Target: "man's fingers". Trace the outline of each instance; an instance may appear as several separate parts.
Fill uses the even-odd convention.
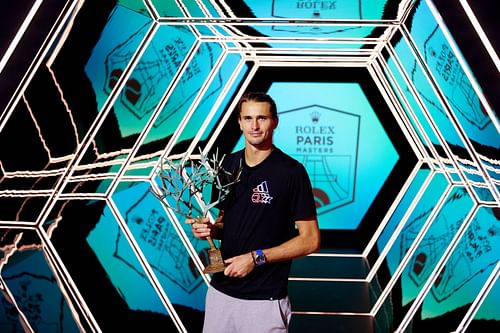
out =
[[[185,222],[187,224],[192,224],[197,223],[202,224],[206,224],[210,223],[210,220],[207,218],[202,219],[204,220],[194,219],[186,219]]]

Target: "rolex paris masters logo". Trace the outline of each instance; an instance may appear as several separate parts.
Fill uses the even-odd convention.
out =
[[[354,201],[355,175],[357,160],[360,116],[347,112],[318,105],[310,105],[279,113],[280,123],[279,131],[275,132],[277,143],[285,151],[304,165],[311,179],[318,214],[322,214]]]

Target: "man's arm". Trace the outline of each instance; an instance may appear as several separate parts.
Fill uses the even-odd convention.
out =
[[[295,221],[299,234],[293,238],[277,246],[271,248],[263,249],[264,254],[268,263],[289,260],[307,255],[314,252],[318,251],[320,247],[320,233],[317,218],[315,217],[309,219]],[[224,260],[227,265],[224,274],[233,277],[244,277],[253,270],[255,266],[252,252],[251,252]]]
[[[275,247],[264,249],[263,250],[267,262],[276,262],[283,261],[305,256],[319,250],[321,237],[316,216],[312,219],[295,221],[299,234],[293,238]]]

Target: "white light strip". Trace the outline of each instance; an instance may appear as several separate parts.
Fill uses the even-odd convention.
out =
[[[257,61],[261,66],[284,67],[317,67],[319,66],[329,68],[327,67],[343,68],[347,67],[352,68],[356,68],[360,67],[362,68],[366,68],[366,61],[361,60],[357,62],[349,61],[338,61],[326,62],[313,62],[309,61],[304,63],[303,60],[298,59],[294,61],[284,61],[283,59],[279,59],[267,58],[261,61],[258,61],[263,57],[249,57],[247,58]]]
[[[308,255],[308,256],[321,257],[341,258],[364,258],[366,257],[362,254],[356,253],[351,254],[349,253],[339,253],[333,252],[335,253],[313,253]]]
[[[355,42],[352,43],[348,41],[334,41],[335,47],[332,43],[320,42],[311,42],[303,43],[295,41],[280,44],[276,43],[270,47],[260,47],[256,46],[251,48],[251,53],[266,53],[270,54],[277,53],[275,54],[284,53],[294,53],[299,54],[304,57],[304,62],[307,62],[306,57],[323,54],[326,55],[340,55],[349,54],[360,57],[369,55],[373,56],[377,54],[375,46],[382,41],[378,41],[371,43],[372,48],[367,48],[361,49],[362,44]],[[249,53],[249,47],[237,47],[233,46],[227,48],[233,52]]]
[[[62,294],[68,299],[68,293],[77,304],[73,304],[73,302],[65,302],[70,308],[72,313],[80,313],[84,316],[92,331],[98,333],[102,332],[92,312],[87,305],[78,288],[72,278],[54,246],[44,228],[38,228],[38,233],[43,243],[41,247],[45,256],[47,259],[47,263],[52,269],[58,285],[64,285],[66,288],[60,288]],[[74,318],[78,326],[82,329],[82,326],[79,319],[80,315]],[[77,305],[81,312],[75,310],[74,305]]]
[[[383,219],[377,228],[364,250],[363,253],[366,257],[370,253],[375,246],[379,238],[385,229],[387,225],[390,221],[392,216],[403,199],[405,197],[406,193],[411,186],[415,178],[422,167],[422,163],[418,162],[413,169],[408,177],[407,181],[404,184],[386,213]],[[376,272],[383,262],[382,260],[386,257],[379,254],[379,257],[373,266],[372,264],[370,271],[366,280],[370,281],[376,276]],[[391,247],[396,239],[392,239],[393,242],[386,244],[386,247]]]
[[[466,0],[459,0],[459,1],[477,33],[479,37],[483,43],[487,51],[495,65],[500,73],[500,59],[482,28],[480,24]]]
[[[275,66],[279,66],[279,65],[288,67],[292,66],[297,67],[309,67],[313,66],[318,67],[318,66],[325,67],[329,64],[339,64],[337,63],[347,64],[346,68],[347,67],[356,66],[361,64],[364,68],[368,62],[370,58],[368,57],[359,57],[355,58],[351,57],[339,57],[341,56],[329,57],[322,56],[320,57],[307,57],[307,58],[300,56],[285,56],[287,57],[279,56],[256,56],[248,56],[247,59],[264,63],[276,62]],[[336,66],[339,67],[345,67],[343,66]]]
[[[373,78],[375,83],[384,97],[396,121],[400,127],[404,135],[416,156],[420,160],[424,160],[425,155],[424,152],[424,148],[419,137],[404,111],[400,102],[395,93],[395,88],[391,85],[383,68],[387,69],[387,63],[383,62],[378,56],[367,68]]]
[[[399,30],[397,27],[390,27],[386,29],[385,28],[384,33],[377,39],[381,39],[383,42],[375,46],[373,52],[372,58],[370,62],[371,63],[381,56],[382,50],[388,46],[389,44],[390,46],[390,41]]]
[[[438,125],[434,120],[431,113],[428,109],[420,92],[410,80],[407,73],[405,73],[405,79],[422,113],[425,117],[433,131],[447,157],[454,156],[446,140],[440,130]],[[402,39],[406,42],[416,61],[415,62],[416,66],[420,67],[428,83],[435,93],[434,85],[432,87],[432,82],[428,75],[428,68],[419,51],[411,36],[404,26],[402,28]],[[454,160],[452,160],[455,168],[460,175],[462,179],[466,179]],[[439,155],[434,149],[435,155],[437,158],[443,169],[445,169],[441,160],[444,156]],[[447,180],[451,183],[450,176],[446,173]]]
[[[25,314],[24,311],[29,311],[29,307],[23,306],[23,309],[18,305],[18,301],[16,299],[16,295],[13,294],[9,287],[10,283],[8,284],[4,281],[1,273],[9,261],[9,259],[18,249],[18,245],[22,238],[23,234],[22,232],[18,232],[14,237],[11,244],[7,246],[2,247],[2,258],[0,261],[0,288],[3,296],[2,301],[6,301],[13,306],[16,310],[19,316],[19,322],[25,330],[25,333],[36,333],[31,326],[30,323]],[[30,316],[30,319],[34,317]]]
[[[36,0],[35,2],[26,16],[25,20],[24,20],[6,51],[2,58],[0,60],[0,75],[11,56],[27,29],[33,18],[37,12],[43,1],[44,0]],[[13,15],[10,13],[4,13],[4,15]]]
[[[132,72],[139,61],[147,46],[153,37],[159,26],[153,24],[145,34],[145,36],[138,48],[125,68],[122,75],[121,75],[94,121],[91,125],[80,145],[78,145],[75,157],[68,165],[65,173],[58,182],[54,186],[54,196],[47,202],[38,218],[39,223],[42,224],[47,217],[55,203],[59,194],[64,188],[68,182],[70,177],[73,173],[75,168],[83,158],[87,150],[91,145],[95,135],[99,131],[107,116],[111,111],[114,104]]]
[[[426,281],[413,301],[405,316],[396,330],[395,333],[402,333],[407,332],[407,329],[425,298],[434,284],[439,275],[444,268],[448,260],[451,256],[458,245],[462,237],[473,220],[473,216],[477,211],[478,206],[476,204],[469,212],[456,232],[443,253],[439,258],[439,259]]]
[[[454,42],[452,37],[445,25],[443,20],[441,16],[431,1],[427,0],[427,3],[429,7],[441,29],[442,33],[443,33],[459,62],[467,77],[478,97],[480,99],[485,110],[491,118],[492,122],[498,131],[500,132],[500,125],[499,120],[489,104],[482,91],[475,79],[466,62],[458,48]]]
[[[400,277],[404,270],[410,262],[411,259],[423,239],[432,225],[441,208],[444,204],[452,188],[450,185],[444,191],[428,217],[417,234],[415,238],[401,260],[387,285],[382,292],[372,308],[371,313],[376,314],[381,307],[386,298],[392,290],[396,282]],[[423,191],[430,182],[430,176],[426,180],[426,185],[423,185],[416,198],[412,203],[412,207],[406,211],[405,215],[393,234],[392,234],[388,243],[393,244],[403,228],[405,223],[413,212],[413,210],[423,195]],[[383,251],[383,256],[378,257],[384,259],[389,250],[387,246]]]
[[[16,229],[27,229],[31,230],[36,229],[34,224],[33,222],[25,221],[20,221],[16,220],[14,221],[2,220],[1,223],[0,230],[5,229],[15,228]]]
[[[187,124],[189,119],[195,112],[204,95],[209,89],[211,84],[216,77],[219,72],[219,70],[227,57],[228,53],[224,51],[217,60],[213,66],[209,74],[203,84],[200,88],[190,107],[185,116],[186,122],[181,123],[172,137],[170,141],[172,147],[178,142],[175,142],[185,128]],[[187,155],[191,154],[199,143],[200,139],[215,115],[217,110],[215,107],[212,107],[208,114],[206,116],[205,120],[199,128],[186,152]],[[219,104],[221,100],[221,96],[218,97]]]
[[[188,55],[184,59],[166,90],[146,124],[143,127],[141,132],[123,166],[117,174],[116,178],[107,190],[108,194],[113,192],[118,185],[121,177],[126,171],[128,166],[146,138],[148,133],[163,110],[167,102],[189,65],[192,59],[194,59],[201,45],[197,40],[187,53]],[[173,148],[178,138],[192,115],[193,111],[192,106],[184,115],[168,143],[164,151],[165,156]],[[161,163],[163,156],[158,161],[158,168]],[[207,82],[205,81],[203,86],[208,86]],[[214,69],[212,69],[211,74],[213,76]]]
[[[408,100],[401,87],[394,76],[393,71],[388,68],[388,64],[383,59],[377,58],[377,60],[381,62],[380,66],[372,66],[377,72],[380,71],[379,76],[384,78],[382,81],[387,83],[387,89],[386,91],[395,109],[392,113],[397,113],[398,116],[394,115],[398,122],[401,122],[401,127],[408,128],[408,130],[403,132],[413,140],[410,143],[418,159],[422,161],[427,161],[429,158],[426,148],[430,144],[430,140],[427,136],[420,123],[415,120],[415,115],[411,112],[406,113],[406,110],[411,110]],[[415,125],[412,124],[410,117],[414,120]],[[422,137],[419,136],[419,132]],[[387,49],[390,50],[389,46]]]
[[[53,192],[54,191],[50,189],[48,190],[0,190],[0,197],[49,197]]]
[[[361,283],[367,283],[371,282],[364,278],[329,278],[301,277],[289,277],[288,280],[291,281],[297,281],[318,282],[342,282]]]
[[[156,7],[152,4],[152,0],[143,0],[144,5],[148,12],[150,17],[155,21],[158,21],[158,19],[160,16],[156,9]]]
[[[475,167],[479,169],[484,179],[491,181],[490,177],[484,169],[478,158],[468,137],[464,132],[459,121],[453,111],[448,101],[447,96],[445,96],[436,80],[432,71],[424,60],[416,62],[420,65],[423,74],[439,102],[449,121],[463,145],[465,150],[469,153],[470,158],[476,163]],[[469,182],[463,171],[454,157],[455,155],[449,146],[448,140],[445,137],[438,129],[439,127],[437,123],[432,122],[434,127],[436,127],[436,134],[442,143],[443,150],[445,151],[450,158],[450,162],[454,167],[461,179],[465,181],[468,185]],[[423,56],[413,40],[413,38],[409,32],[403,28],[405,38],[407,38],[414,54],[415,59],[423,59]],[[498,201],[500,200],[500,195],[497,189],[488,182],[486,183],[495,199]],[[455,54],[458,58],[459,51],[454,49]],[[428,110],[425,107],[425,103],[422,101],[423,110]],[[429,114],[429,120],[433,122],[434,118]],[[464,63],[461,63],[465,73],[466,67]],[[471,83],[473,81],[471,77],[467,76]],[[491,119],[493,124],[495,123],[494,119]],[[450,41],[450,45],[454,44]],[[432,112],[426,111],[430,114]]]
[[[249,17],[243,18],[230,18],[208,17],[159,17],[158,22],[162,24],[175,25],[188,25],[192,24],[197,25],[220,25],[243,26],[251,25],[254,26],[299,26],[309,27],[312,25],[318,25],[322,27],[379,27],[399,26],[400,22],[396,20],[386,20],[382,19],[378,20],[361,19],[357,20],[349,19],[317,19],[289,18],[253,18]]]
[[[228,109],[229,111],[224,114],[220,120],[219,125],[215,129],[214,133],[208,140],[206,147],[206,149],[210,149],[214,145],[215,141],[224,127],[228,120],[232,114],[232,110],[234,110],[236,106],[237,100],[233,99]],[[242,58],[236,67],[224,88],[223,92],[221,92],[215,106],[213,107],[219,107],[222,100],[226,95],[234,84],[245,63],[245,59]],[[255,75],[256,69],[252,69],[250,73],[248,73],[247,78],[247,82]],[[240,91],[243,91],[244,87],[249,83],[244,83]]]
[[[187,331],[174,308],[161,284],[158,279],[146,256],[137,242],[127,223],[123,219],[119,210],[112,199],[106,201],[113,216],[117,222],[126,240],[129,244],[131,249],[136,255],[137,259],[147,276],[149,281],[154,289],[157,293],[161,301],[168,311],[179,332],[183,332],[187,333]]]
[[[236,18],[236,16],[233,12],[231,7],[226,4],[226,1],[223,0],[221,1],[220,2],[221,5],[229,15],[234,18],[235,16]]]
[[[210,284],[211,276],[203,272],[205,266],[201,260],[200,256],[197,251],[193,246],[191,241],[182,227],[175,213],[170,209],[164,209],[164,211],[168,217],[181,241],[187,250],[190,257],[193,261],[206,285]],[[161,192],[157,183],[152,180],[150,183],[153,190],[157,193],[161,193]],[[213,216],[209,212],[207,216],[214,222]]]
[[[41,46],[23,77],[16,90],[9,101],[7,106],[0,115],[0,130],[1,132],[10,116],[13,112],[25,90],[41,64],[50,50],[54,42],[58,38],[58,33],[67,21],[75,8],[77,1],[72,1],[67,9],[66,7],[62,10],[63,16],[60,15]]]
[[[298,315],[319,315],[317,316],[325,315],[330,316],[334,315],[341,316],[360,316],[373,317],[373,315],[369,313],[359,312],[361,313],[348,312],[344,312],[324,311],[292,311],[293,314]]]
[[[489,277],[485,283],[467,312],[457,328],[455,332],[465,332],[470,323],[474,318],[475,315],[486,298],[497,282],[500,275],[500,261],[498,261],[495,267]]]
[[[398,94],[407,111],[406,118],[411,117],[414,125],[417,128],[425,143],[425,147],[422,151],[426,157],[425,161],[429,162],[430,166],[434,167],[431,162],[432,158],[438,158],[439,155],[435,147],[421,123],[419,118],[408,100],[408,98],[398,83],[398,82],[394,75],[393,71],[389,70],[387,73],[388,77],[394,84],[394,88]],[[418,93],[415,88],[396,53],[392,46],[388,46],[387,50],[393,59],[394,63],[416,102],[420,105],[423,111],[423,107],[420,101],[416,96]],[[440,159],[437,160],[443,170],[444,168]],[[431,156],[428,155],[427,149],[434,155]],[[428,121],[430,123],[426,113],[423,113]]]
[[[260,65],[257,64],[251,68],[245,79],[242,83],[238,91],[237,96],[233,99],[228,107],[229,112],[226,112],[222,117],[219,123],[212,136],[208,139],[207,147],[211,147],[214,145],[216,138],[217,138],[227,122],[232,116],[232,111],[236,109],[238,101],[248,85],[252,80]],[[243,58],[239,65],[242,65],[246,62]],[[232,78],[235,78],[236,72],[233,72]]]
[[[197,132],[193,141],[188,148],[187,152],[193,152],[195,147],[199,144],[199,141],[206,128],[212,120],[217,111],[220,107],[224,99],[228,94],[230,89],[235,83],[239,73],[242,71],[245,64],[245,62],[242,58],[239,63],[235,67],[231,75],[228,79],[224,87],[219,94],[206,119],[204,123],[201,127],[200,131]],[[212,143],[215,141],[210,141],[205,147],[203,153],[208,154],[208,153],[212,147]],[[232,114],[231,109],[227,113],[230,117]],[[217,135],[213,136],[217,138]]]
[[[103,200],[107,198],[105,194],[103,193],[81,193],[75,192],[77,193],[62,193],[59,195],[59,199],[64,200]]]
[[[212,81],[213,81],[227,54],[225,51],[217,60],[207,77],[187,111],[184,115],[163,151],[163,153],[159,159],[153,173],[151,175],[152,178],[160,167],[163,159],[169,156],[170,152],[177,143],[178,138],[179,138],[195,112],[198,105],[201,101],[203,95],[209,88]],[[162,110],[166,104],[171,94],[177,85],[178,81],[182,78],[180,74],[171,85],[171,89],[162,99],[155,113]],[[183,66],[181,73],[183,73],[195,56],[202,44],[197,41],[196,46],[192,49],[194,52],[190,51],[190,55],[185,59],[182,66]],[[194,148],[193,142],[191,145],[191,150],[188,149],[180,158],[184,159],[188,158]],[[205,120],[205,127],[208,126],[211,117]],[[160,114],[159,113],[151,118],[153,119]],[[152,125],[151,119],[149,123]],[[213,109],[212,112],[216,112]],[[150,127],[149,125],[146,129]]]
[[[387,40],[384,38],[380,38],[342,37],[273,37],[265,36],[267,37],[243,36],[239,37],[218,35],[219,36],[208,36],[204,35],[201,39],[203,41],[213,42],[238,43],[243,42],[266,43],[299,43],[304,44],[308,43],[329,44],[333,43],[346,44],[358,44],[362,45],[367,44],[376,44]]]
[[[84,0],[74,0],[71,8],[65,16],[63,20],[66,24],[58,24],[56,31],[57,31],[54,35],[56,38],[53,39],[54,43],[50,43],[52,51],[47,59],[46,65],[52,73],[53,72],[50,68],[58,55],[73,27],[74,22],[79,11],[83,5]]]

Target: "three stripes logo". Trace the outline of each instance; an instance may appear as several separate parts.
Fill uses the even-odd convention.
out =
[[[267,181],[263,181],[253,189],[252,200],[253,203],[255,203],[270,204],[272,199],[274,198],[269,195],[268,185],[267,187]]]

